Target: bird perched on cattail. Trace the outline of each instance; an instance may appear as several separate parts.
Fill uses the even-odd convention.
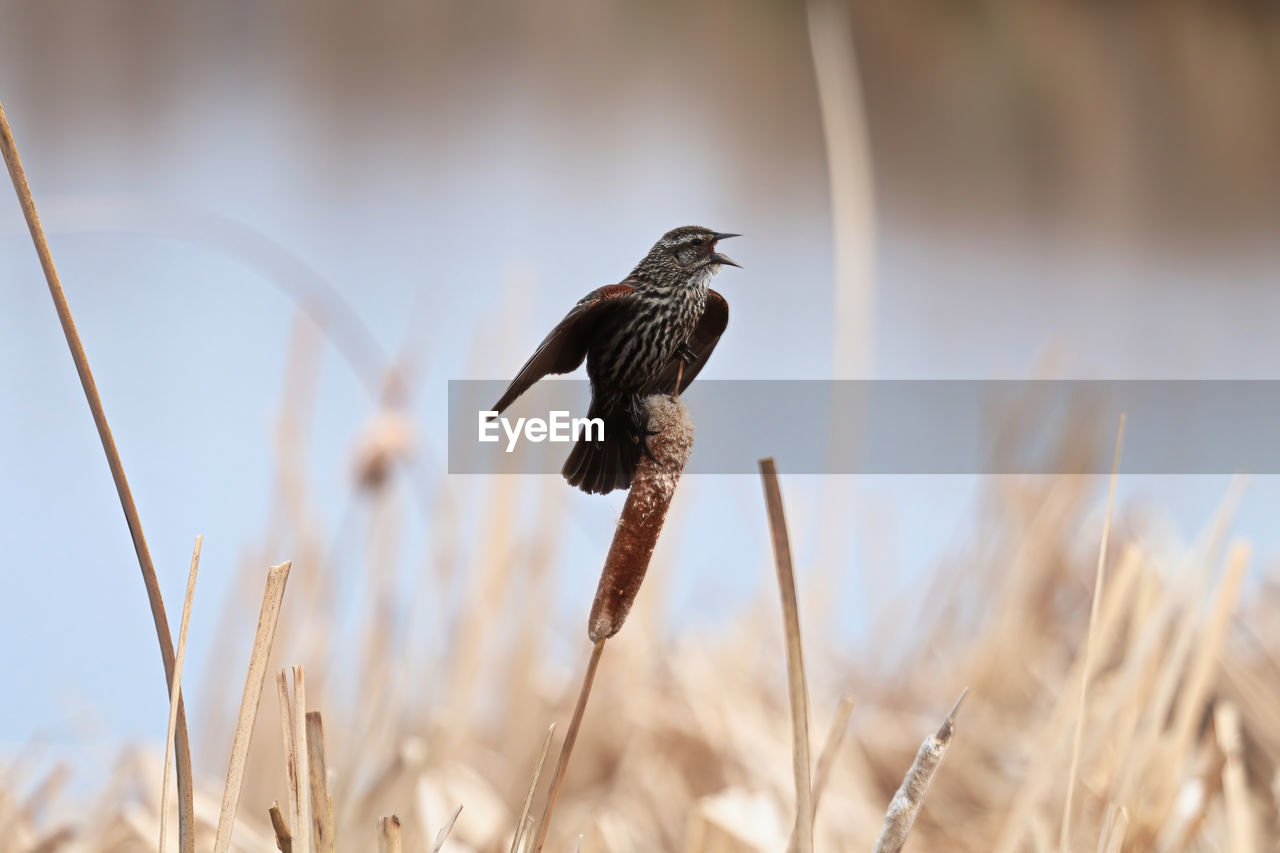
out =
[[[702,369],[728,323],[728,303],[707,285],[723,265],[740,266],[717,250],[718,241],[736,236],[697,226],[684,226],[667,232],[621,283],[601,287],[584,297],[546,337],[492,409],[500,413],[543,376],[571,372],[586,361],[592,396],[587,416],[603,420],[603,438],[580,436],[561,470],[569,483],[589,493],[604,493],[631,485],[641,453],[647,453],[648,428],[641,399],[652,394],[675,394],[683,391]]]

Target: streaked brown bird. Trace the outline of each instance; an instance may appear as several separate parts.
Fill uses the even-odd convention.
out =
[[[561,472],[570,484],[592,494],[630,487],[641,453],[648,453],[646,439],[649,434],[641,399],[653,394],[682,392],[701,371],[728,323],[728,303],[707,285],[723,265],[740,266],[717,250],[718,241],[736,236],[697,226],[684,226],[667,232],[621,283],[601,287],[584,297],[546,337],[492,409],[501,413],[533,384],[548,374],[563,374],[577,369],[585,359],[592,395],[587,417],[604,421],[603,439],[579,437]]]

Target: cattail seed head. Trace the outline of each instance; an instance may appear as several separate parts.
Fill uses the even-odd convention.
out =
[[[648,446],[654,458],[642,456],[607,556],[589,618],[588,634],[592,642],[613,636],[620,630],[631,608],[647,569],[676,487],[693,446],[694,428],[685,407],[679,400],[662,394],[645,399],[649,429],[654,433],[648,437]]]

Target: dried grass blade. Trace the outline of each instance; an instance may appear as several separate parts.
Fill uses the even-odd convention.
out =
[[[171,769],[183,669],[184,665],[187,635],[203,539],[203,535],[197,535],[193,549],[180,624],[174,671],[170,692],[170,706],[163,763],[160,811],[160,828],[159,853],[165,853],[168,834],[168,807],[170,788]],[[194,812],[193,802],[180,809],[180,813]],[[192,792],[187,789],[182,794],[190,799]]]
[[[1255,853],[1257,847],[1245,765],[1240,714],[1233,702],[1223,701],[1217,704],[1214,710],[1214,723],[1219,747],[1225,760],[1222,772],[1223,795],[1226,807],[1229,840],[1228,849],[1235,853]]]
[[[233,827],[243,784],[246,762],[279,614],[291,563],[287,562],[269,568],[265,591],[243,696],[234,736],[231,755],[214,844],[214,853],[226,853],[230,846]]]
[[[269,811],[269,816],[276,839],[277,846],[281,853],[292,853],[292,839],[287,822],[277,801],[273,803]]]
[[[1129,820],[1127,809],[1112,803],[1108,808],[1104,823],[1104,828],[1097,849],[1098,853],[1120,853],[1127,833]]]
[[[555,725],[553,721],[549,726],[538,756],[510,849],[510,853],[517,853],[521,841],[524,835],[529,814],[538,783],[555,731]]]
[[[1105,569],[1114,505],[1115,490],[1123,443],[1126,416],[1122,413],[1120,417],[1113,457],[1105,514],[1096,567],[1094,587],[1085,639],[1085,647],[1076,715],[1063,812],[1059,845],[1060,853],[1067,853],[1070,849],[1070,839],[1073,799],[1086,714],[1089,678],[1093,663],[1094,639],[1102,597],[1105,578]]]
[[[462,804],[459,804],[455,811],[445,826],[441,828],[434,841],[431,853],[440,853],[440,852],[463,808]]]
[[[136,506],[90,365],[63,290],[6,114],[0,103],[0,153],[5,161],[47,282],[48,288],[98,433],[126,520],[142,574],[164,667],[167,687],[172,684],[176,659],[171,633],[157,577]],[[175,762],[179,793],[180,850],[184,853],[195,853],[194,811],[186,809],[194,802],[189,739],[184,703],[179,695],[175,737]]]
[[[808,697],[805,677],[794,574],[785,517],[775,464],[772,459],[762,459],[759,463],[771,531],[783,613],[786,642],[786,655],[793,736],[793,765],[796,793],[796,817],[792,835],[793,849],[799,853],[813,853],[813,823],[815,807],[811,787],[811,762],[808,723]]]
[[[320,711],[306,712],[306,738],[309,756],[310,796],[315,832],[315,841],[317,853],[334,853],[334,821],[331,802],[327,787],[327,774],[322,721]]]
[[[845,737],[855,702],[852,697],[846,696],[841,699],[838,705],[822,751],[819,757],[814,775],[813,792],[813,800],[815,820],[822,794],[827,785],[834,762]]]
[[[1212,608],[1208,614],[1203,633],[1198,635],[1194,658],[1188,661],[1183,683],[1168,740],[1177,755],[1189,748],[1205,712],[1208,699],[1231,625],[1231,618],[1236,606],[1247,568],[1252,558],[1251,548],[1244,544],[1235,544],[1229,552],[1226,570],[1215,591]]]
[[[294,740],[292,730],[292,701],[290,695],[287,670],[282,668],[276,674],[277,691],[289,797],[289,815],[296,817],[298,810],[298,781],[296,773],[297,769],[294,753]]]
[[[309,785],[310,773],[307,740],[305,669],[303,665],[294,665],[293,670],[293,692],[292,725],[294,744],[295,773],[298,781],[298,800],[294,823],[298,834],[295,840],[296,853],[311,853],[312,806]]]
[[[402,843],[401,822],[395,814],[380,819],[379,846],[379,853],[402,853]]]

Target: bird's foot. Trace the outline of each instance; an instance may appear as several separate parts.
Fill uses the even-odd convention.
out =
[[[655,463],[658,461],[649,448],[647,439],[652,436],[657,435],[658,431],[648,429],[648,418],[639,397],[634,397],[629,408],[632,430],[632,441],[640,444],[643,454]]]

